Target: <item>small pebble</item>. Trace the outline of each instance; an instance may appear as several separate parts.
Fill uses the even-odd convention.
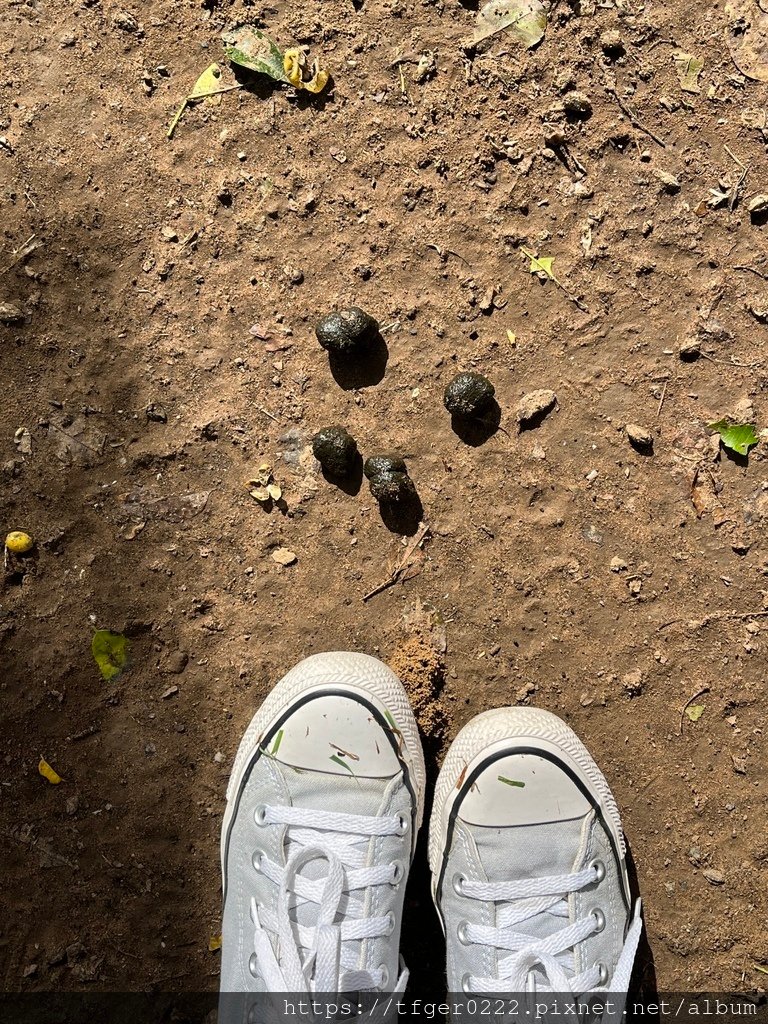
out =
[[[650,452],[653,448],[653,435],[644,427],[640,425],[631,423],[626,425],[626,436],[632,446],[643,452]]]
[[[749,201],[747,207],[750,215],[759,215],[768,212],[768,194],[759,194],[752,197]]]
[[[566,115],[570,118],[580,120],[586,120],[592,115],[593,107],[589,97],[583,92],[576,90],[567,94],[563,101],[563,105]]]
[[[662,185],[664,191],[670,194],[675,194],[679,192],[681,188],[680,182],[674,175],[663,169],[657,168],[653,170],[653,174]]]
[[[717,886],[724,884],[725,880],[725,877],[723,873],[715,869],[707,868],[702,871],[703,877],[711,884]]]
[[[541,389],[526,394],[519,402],[516,408],[516,419],[521,429],[531,421],[548,414],[557,404],[557,397],[554,391],[546,389]]]
[[[625,53],[625,47],[620,32],[616,30],[607,30],[600,35],[600,45],[603,52],[609,58],[615,59],[621,56]]]
[[[289,566],[295,564],[298,560],[295,553],[283,547],[278,547],[271,552],[271,558],[280,565],[285,566]]]

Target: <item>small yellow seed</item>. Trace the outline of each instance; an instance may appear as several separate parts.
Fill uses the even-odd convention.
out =
[[[12,531],[5,537],[5,546],[7,550],[15,554],[24,554],[28,552],[33,548],[34,544],[32,537],[25,533],[20,531]]]

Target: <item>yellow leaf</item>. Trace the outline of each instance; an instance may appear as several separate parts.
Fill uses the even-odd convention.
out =
[[[209,938],[208,947],[209,951],[214,952],[220,950],[222,946],[222,938],[221,934],[212,934]]]
[[[213,63],[199,76],[187,98],[190,99],[203,98],[218,88],[221,75],[221,70],[218,64]]]
[[[258,486],[251,489],[250,494],[254,499],[262,503],[265,503],[269,501],[271,496],[267,487],[265,486]]]
[[[29,552],[35,544],[32,537],[21,531],[12,531],[5,537],[5,546],[7,550],[15,554],[24,554]]]
[[[269,497],[276,501],[282,497],[282,491],[279,485],[273,483],[267,485],[267,490]]]
[[[529,271],[540,276],[542,275],[547,278],[554,279],[553,267],[554,257],[537,257],[525,250],[523,250],[530,259]]]
[[[507,329],[506,333],[508,340],[512,346],[516,345],[517,338],[515,333],[508,329]]]
[[[694,704],[688,706],[685,710],[686,714],[691,721],[695,722],[699,720],[705,711],[705,705]]]
[[[38,768],[39,774],[52,784],[57,785],[61,783],[62,779],[44,758],[40,758]]]
[[[94,633],[91,647],[93,656],[105,681],[110,682],[118,677],[128,664],[128,642],[126,636],[107,630],[101,629]]]
[[[184,98],[167,131],[167,138],[171,138],[186,108],[191,100],[201,99],[217,90],[222,72],[217,63],[213,63],[198,78],[194,85],[190,94]]]
[[[328,72],[320,69],[317,60],[313,61],[312,65],[308,68],[306,53],[298,48],[292,48],[285,51],[283,57],[284,70],[289,81],[295,88],[305,90],[315,94],[322,92],[329,80]]]

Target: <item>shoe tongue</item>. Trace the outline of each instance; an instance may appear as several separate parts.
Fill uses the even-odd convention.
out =
[[[576,868],[576,861],[582,859],[582,833],[585,819],[581,817],[570,820],[532,825],[510,826],[499,828],[480,826],[469,826],[476,845],[480,861],[488,881],[517,881],[572,873]],[[516,926],[516,930],[541,939],[567,926],[568,919],[543,912]],[[522,909],[528,901],[514,901],[514,906]],[[500,950],[500,958],[512,955]],[[500,903],[497,908],[510,904]]]

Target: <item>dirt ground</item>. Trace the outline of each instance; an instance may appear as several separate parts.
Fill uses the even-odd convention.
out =
[[[764,84],[742,76],[730,57],[723,4],[555,1],[542,44],[528,52],[508,33],[467,51],[477,9],[469,0],[327,0],[303,5],[153,0],[123,8],[109,1],[8,0],[2,30],[0,324],[0,529],[26,529],[37,541],[32,556],[8,561],[0,594],[3,879],[9,897],[0,927],[4,989],[215,990],[220,896],[218,838],[228,771],[243,728],[275,680],[302,656],[335,647],[368,651],[396,664],[416,695],[433,777],[444,745],[473,714],[497,704],[526,703],[557,711],[577,730],[605,771],[621,807],[644,902],[650,951],[640,964],[643,983],[665,990],[760,990],[768,957],[764,664],[768,608],[768,443],[739,460],[719,451],[705,424],[727,414],[767,427],[768,230],[747,204],[767,188]],[[333,87],[317,99],[261,83],[188,110],[170,141],[166,126],[200,72],[221,55],[220,32],[240,19],[262,23],[282,46],[307,43],[333,74]],[[429,530],[396,584],[363,601],[407,554],[419,523],[385,523],[366,486],[338,489],[322,478],[307,442],[325,423],[345,424],[365,454],[392,447],[405,454]],[[318,315],[354,301],[379,318],[389,357],[360,376],[333,375],[312,330]],[[502,428],[473,446],[454,434],[441,394],[455,371],[481,370],[495,383]],[[439,988],[443,966],[422,851],[411,886],[403,945],[415,985]],[[132,664],[114,683],[103,682],[89,651],[95,626],[127,634]],[[558,405],[533,429],[518,433],[514,408],[526,392],[552,388]],[[269,461],[287,508],[262,509],[244,484]],[[681,90],[676,50],[704,60],[697,94]],[[520,248],[553,259],[560,287],[531,273]],[[653,453],[635,451],[623,428],[633,422],[652,433]],[[65,780],[53,787],[37,773],[42,754]],[[270,557],[281,546],[297,556],[287,567]],[[682,712],[690,698],[705,709],[696,722]]]

